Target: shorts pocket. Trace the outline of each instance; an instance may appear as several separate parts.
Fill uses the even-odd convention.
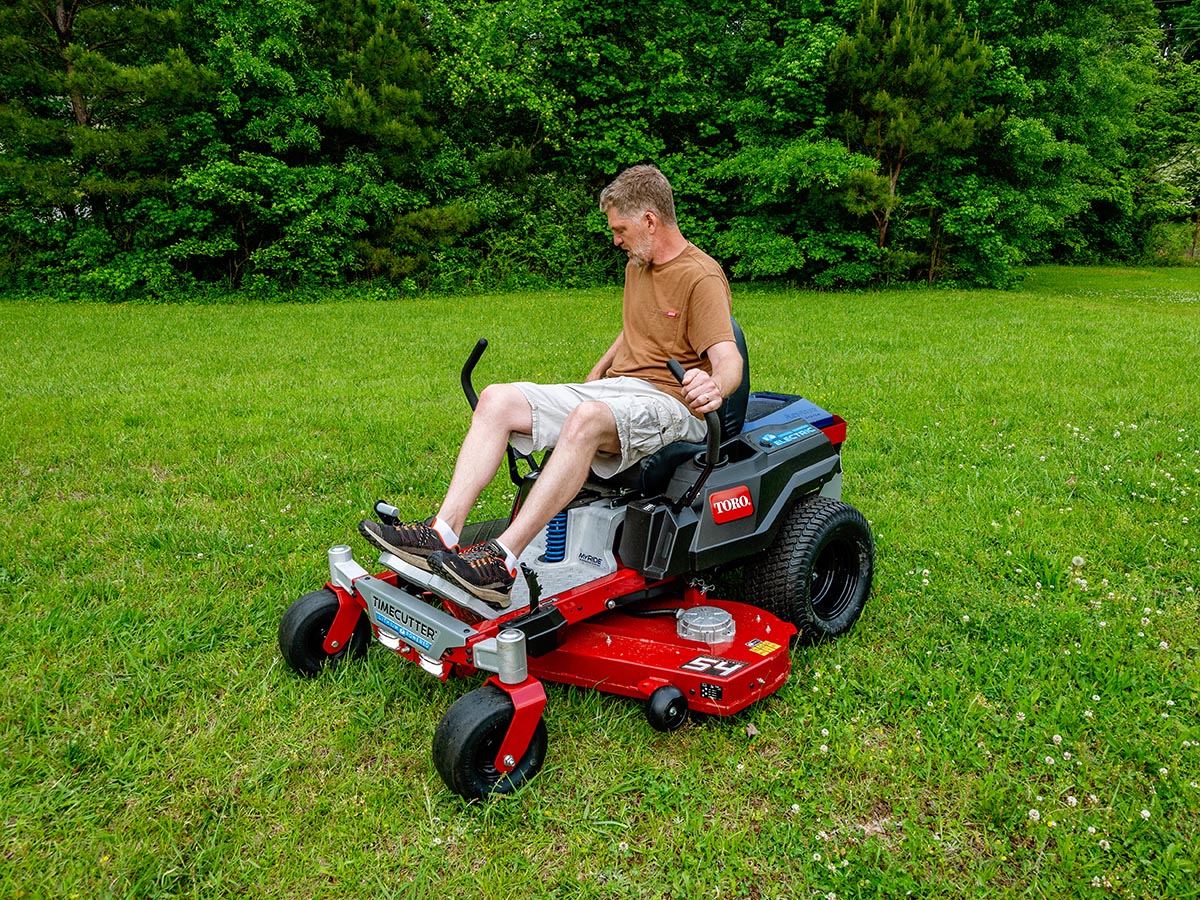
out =
[[[629,444],[628,451],[640,458],[649,455],[680,438],[686,433],[686,423],[682,417],[689,415],[675,406],[669,397],[640,397],[630,405],[628,426]]]

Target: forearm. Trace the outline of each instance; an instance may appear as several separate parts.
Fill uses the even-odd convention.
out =
[[[742,359],[738,353],[733,355],[725,355],[718,359],[712,359],[713,370],[712,379],[719,391],[722,398],[726,398],[735,392],[740,385],[743,371]]]
[[[711,376],[699,367],[686,371],[682,386],[682,396],[685,403],[697,415],[701,416],[720,407],[723,400],[737,389],[741,381],[743,365],[741,356],[734,341],[725,341],[714,345],[706,350],[712,369]]]
[[[730,396],[740,386],[743,370],[743,361],[734,341],[726,341],[714,345],[706,351],[712,370],[711,380],[722,398]]]

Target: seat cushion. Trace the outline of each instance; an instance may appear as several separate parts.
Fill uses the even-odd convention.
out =
[[[677,468],[690,458],[705,451],[707,445],[681,441],[677,441],[667,445],[655,453],[609,479],[591,479],[596,483],[607,486],[633,490],[647,496],[659,495],[665,490]]]

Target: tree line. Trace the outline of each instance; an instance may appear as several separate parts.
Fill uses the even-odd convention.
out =
[[[166,297],[230,286],[264,291],[369,281],[405,292],[609,283],[621,272],[595,204],[600,187],[627,165],[652,160],[672,178],[685,234],[721,260],[733,277],[834,286],[917,280],[1006,287],[1026,263],[1050,261],[1173,261],[1195,256],[1200,229],[1200,0],[623,0],[615,5],[587,0],[182,0],[6,0],[0,8],[0,286],[104,298]]]

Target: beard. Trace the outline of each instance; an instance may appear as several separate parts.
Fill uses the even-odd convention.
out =
[[[639,268],[644,268],[650,264],[653,250],[651,238],[648,235],[642,240],[627,247],[627,252],[629,261]]]

